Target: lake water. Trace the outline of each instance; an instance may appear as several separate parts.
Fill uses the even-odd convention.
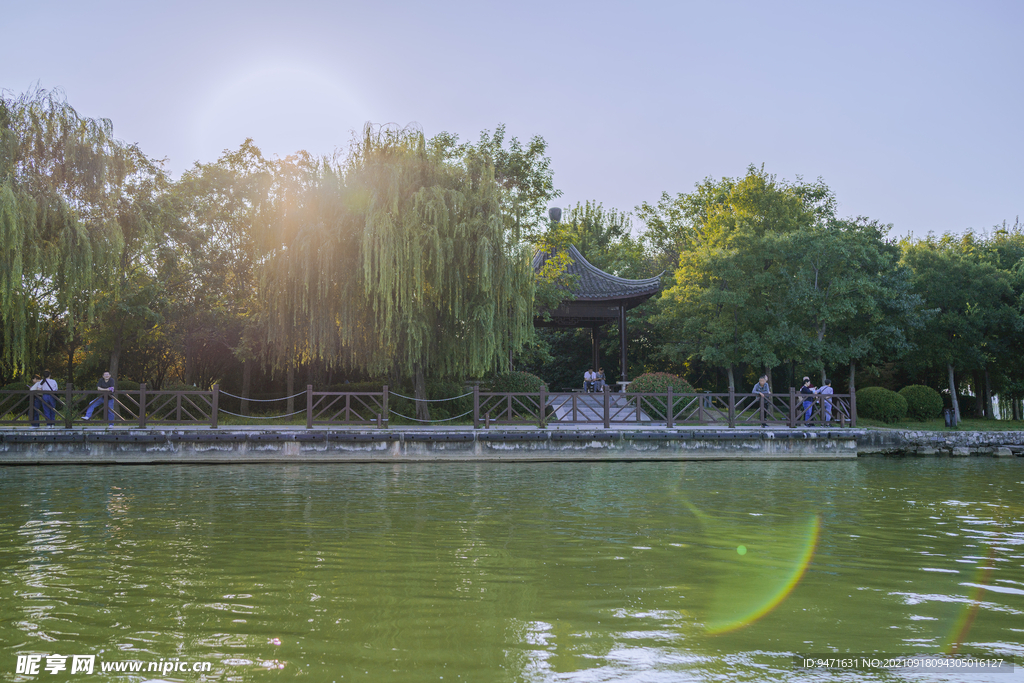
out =
[[[1024,680],[1024,459],[909,459],[828,462],[762,462],[177,466],[0,468],[0,679],[17,681],[169,679],[183,681],[639,681]],[[919,654],[951,651],[1018,660],[1014,673],[947,674],[807,671],[794,665],[793,654]],[[171,673],[100,673],[101,666],[128,666],[137,661]],[[94,674],[70,673],[74,656],[93,656]],[[67,670],[50,673],[44,669],[53,654],[65,655]],[[23,672],[36,654],[39,674],[16,673],[20,654]],[[196,664],[209,672],[180,672]]]

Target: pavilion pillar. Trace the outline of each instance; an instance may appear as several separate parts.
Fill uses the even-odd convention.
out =
[[[627,382],[627,357],[626,312],[625,304],[620,304],[619,309],[620,354],[621,382]]]
[[[596,371],[601,367],[599,342],[600,334],[600,325],[595,325],[591,327],[592,333],[592,368]]]

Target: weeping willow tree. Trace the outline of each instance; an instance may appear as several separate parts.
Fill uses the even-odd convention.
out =
[[[103,266],[106,252],[119,250],[122,240],[117,217],[123,180],[131,174],[136,148],[123,146],[113,138],[111,122],[81,117],[65,100],[61,92],[36,89],[18,97],[0,96],[0,337],[3,345],[0,362],[16,373],[40,354],[41,322],[60,318],[67,333],[72,336],[80,319],[91,316],[95,271]]]
[[[302,353],[380,376],[389,375],[413,380],[417,398],[425,398],[426,378],[478,376],[496,367],[532,335],[533,280],[529,249],[507,231],[501,209],[502,189],[495,179],[494,162],[486,150],[456,144],[450,135],[427,140],[418,131],[368,128],[342,166],[323,164],[291,183],[277,198],[277,227],[268,234],[279,236],[266,272],[269,343],[287,356]],[[419,419],[427,419],[426,409],[417,409]]]

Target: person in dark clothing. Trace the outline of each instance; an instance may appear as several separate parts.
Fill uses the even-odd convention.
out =
[[[814,424],[809,422],[812,416],[814,403],[814,398],[805,398],[803,401],[803,407],[805,415],[804,420],[808,423],[808,427]],[[799,393],[813,397],[816,393],[813,387],[812,388],[810,378],[805,376],[803,379],[803,386],[800,388]]]
[[[90,402],[85,413],[84,420],[90,420],[95,409],[101,405],[106,400],[108,404],[107,410],[108,412],[108,421],[112,422],[114,418],[113,405],[113,398],[100,395]],[[109,392],[113,392],[115,388],[114,381],[109,371],[103,373],[102,377],[97,384],[97,390]]]

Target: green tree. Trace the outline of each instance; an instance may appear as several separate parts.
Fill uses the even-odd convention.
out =
[[[507,230],[501,207],[501,189],[496,181],[494,161],[486,151],[456,145],[451,135],[426,140],[420,132],[374,128],[368,126],[342,169],[324,163],[280,218],[284,238],[269,264],[266,281],[278,323],[270,326],[272,344],[292,355],[298,348],[280,332],[286,316],[303,331],[302,341],[313,358],[360,367],[372,375],[390,374],[413,379],[417,398],[426,398],[425,378],[483,375],[531,337],[533,284],[529,249]]]
[[[506,232],[515,241],[534,239],[546,229],[545,215],[548,202],[562,194],[554,188],[553,174],[545,140],[539,136],[533,136],[525,146],[514,136],[506,140],[507,133],[503,123],[492,133],[485,130],[475,144],[467,143],[459,146],[455,137],[445,133],[440,134],[432,140],[433,147],[448,151],[446,161],[457,163],[468,155],[478,155],[489,159],[494,168],[495,181],[498,186],[499,202]]]
[[[983,370],[991,359],[991,345],[1018,323],[1018,303],[1012,291],[1010,274],[982,259],[973,238],[948,235],[938,239],[930,236],[925,240],[903,242],[903,262],[911,269],[914,291],[922,297],[925,306],[934,312],[915,339],[920,350],[917,363],[945,368],[954,412],[960,418],[956,373]]]
[[[676,341],[665,350],[679,361],[690,355],[726,369],[730,390],[735,390],[735,369],[741,362],[769,369],[781,363],[779,352],[793,358],[807,351],[800,346],[797,311],[780,310],[780,302],[793,306],[796,302],[788,293],[788,280],[780,270],[790,255],[786,252],[788,237],[817,223],[832,212],[835,198],[823,183],[789,185],[751,166],[745,178],[737,180],[724,179],[717,186],[706,180],[684,204],[694,206],[703,201],[703,205],[690,211],[689,248],[681,251],[674,286],[663,293],[663,310],[659,322],[677,331]]]
[[[883,356],[890,359],[897,358],[908,350],[907,330],[919,325],[920,298],[909,291],[908,270],[899,265],[900,250],[896,244],[885,239],[889,227],[865,218],[850,220],[830,219],[811,223],[781,237],[775,253],[785,255],[779,265],[779,276],[789,284],[786,294],[774,307],[776,320],[790,332],[791,353],[819,370],[824,381],[827,368],[850,365],[850,392],[855,391],[854,374],[858,362]]]
[[[173,261],[168,261],[165,280],[169,283],[171,302],[168,314],[174,337],[182,354],[182,379],[187,384],[198,382],[204,385],[225,373],[229,364],[242,363],[241,396],[250,396],[253,369],[261,349],[257,268],[262,250],[267,207],[270,203],[275,164],[267,160],[250,138],[236,150],[228,150],[214,163],[196,164],[183,175],[175,187],[175,197],[182,220],[181,230],[174,235]],[[248,415],[248,402],[243,400],[242,413]]]
[[[110,120],[83,118],[68,104],[61,92],[36,89],[18,97],[0,97],[0,307],[3,362],[13,368],[32,361],[41,353],[41,318],[62,320],[67,340],[73,340],[82,320],[91,319],[100,289],[117,287],[119,283],[97,279],[116,267],[137,226],[150,218],[161,175],[158,168],[136,147],[114,139]]]

